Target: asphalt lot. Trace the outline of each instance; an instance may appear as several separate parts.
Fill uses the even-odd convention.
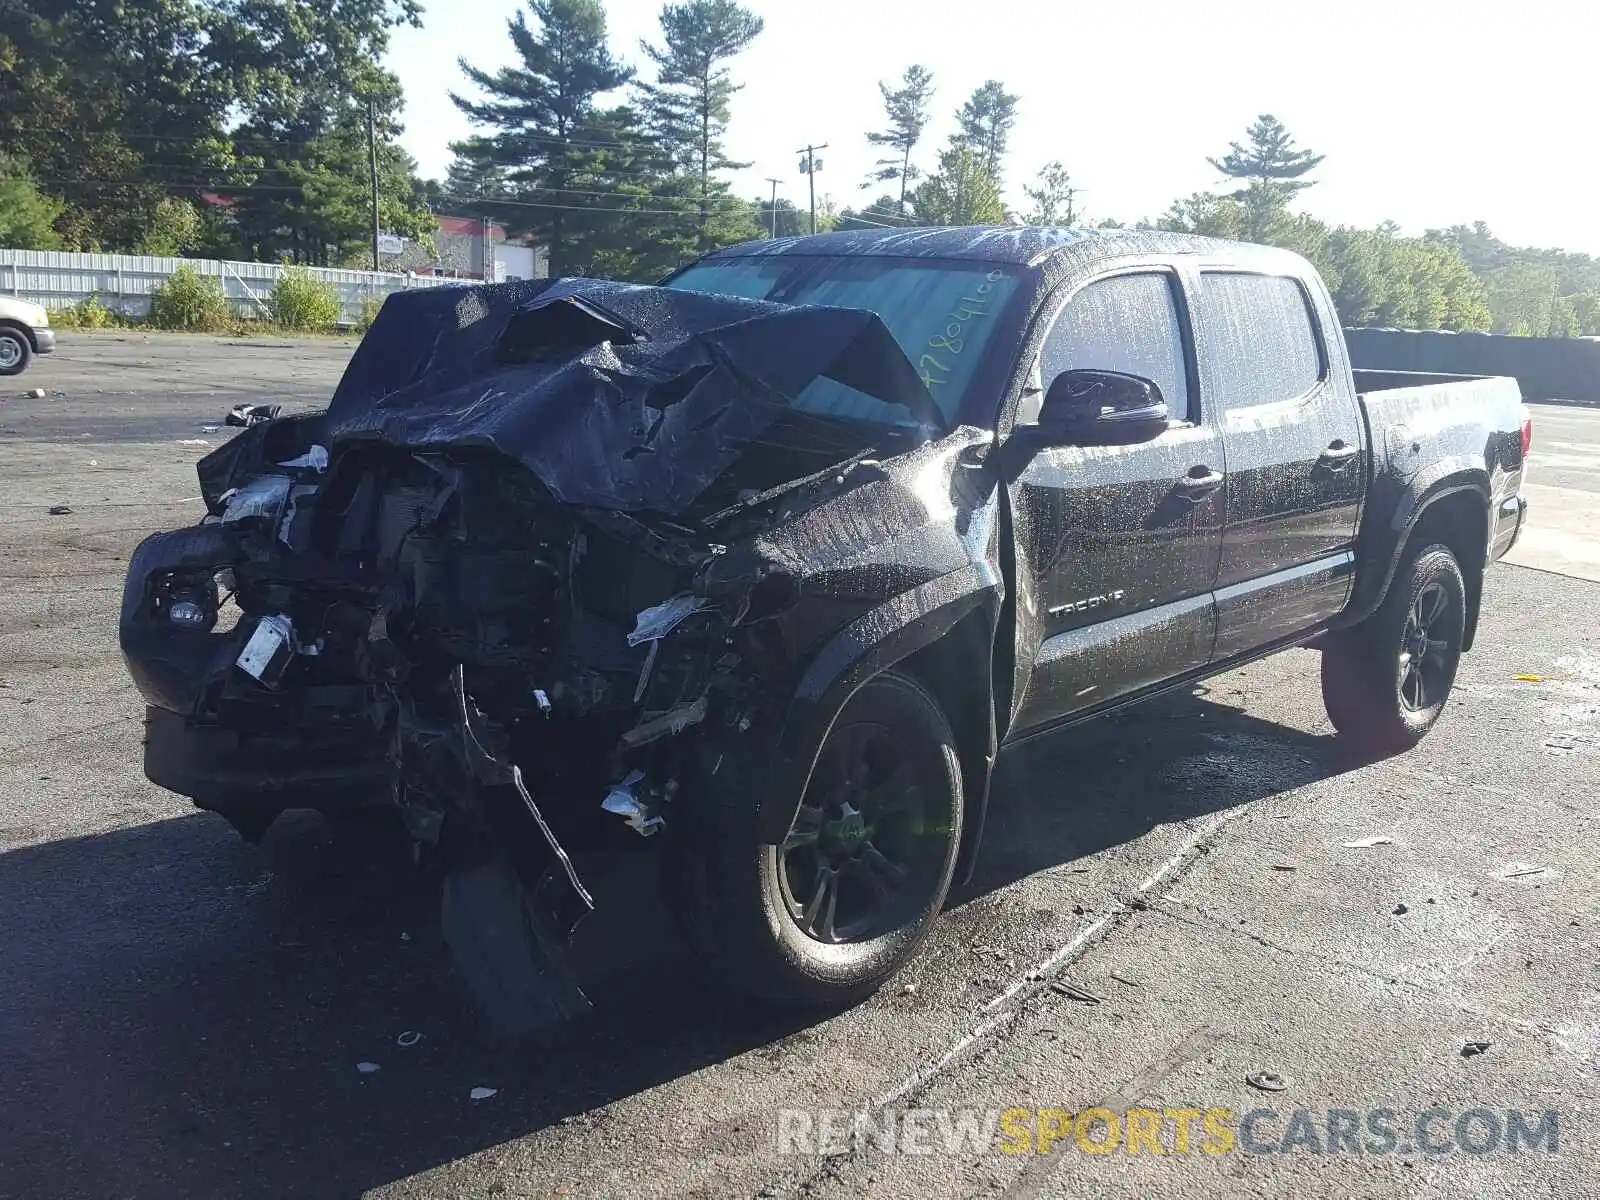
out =
[[[198,519],[193,461],[227,434],[210,428],[241,399],[310,407],[326,400],[350,347],[64,334],[61,351],[13,383],[47,389],[46,399],[0,402],[0,1196],[975,1196],[1593,1196],[1600,1118],[1600,886],[1595,866],[1600,758],[1600,588],[1549,569],[1498,567],[1449,714],[1418,751],[1384,763],[1351,762],[1333,739],[1318,696],[1315,654],[1297,651],[1226,675],[1187,696],[1109,722],[1093,739],[1034,748],[1005,767],[978,873],[907,973],[869,1003],[826,1019],[757,1010],[719,996],[676,951],[647,902],[580,930],[577,949],[597,1010],[543,1046],[512,1050],[486,1037],[451,978],[436,927],[436,897],[391,848],[302,814],[280,822],[258,848],[142,779],[139,704],[116,655],[115,622],[124,560],[143,533]],[[1403,1130],[1424,1110],[1559,1110],[1559,1152],[1336,1154],[1088,1155],[1066,1144],[1047,1157],[779,1153],[780,1109],[1083,1108],[1272,1108],[1264,1139],[1282,1139],[1291,1111],[1394,1109]],[[1600,527],[1600,411],[1536,408],[1534,525],[1518,556],[1536,568],[1580,567]],[[1278,1073],[1285,1090],[1257,1091],[1246,1076]]]

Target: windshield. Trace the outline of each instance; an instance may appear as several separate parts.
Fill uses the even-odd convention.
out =
[[[798,304],[813,304],[865,309],[876,312],[895,337],[948,420],[954,420],[1006,304],[1017,287],[1017,272],[993,264],[859,257],[772,256],[716,260],[691,267],[668,283],[671,288]],[[829,379],[818,378],[795,401],[802,411],[881,423],[915,424],[905,411]]]

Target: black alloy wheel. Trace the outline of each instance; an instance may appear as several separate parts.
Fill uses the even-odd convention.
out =
[[[866,998],[915,954],[940,912],[953,877],[963,824],[964,794],[955,738],[934,694],[911,675],[890,670],[864,683],[839,712],[818,753],[801,805],[783,842],[763,845],[755,835],[757,808],[731,781],[766,778],[760,762],[722,763],[719,771],[683,790],[706,798],[696,820],[678,825],[668,889],[690,941],[719,973],[738,990],[782,1003],[837,1007]]]
[[[1459,650],[1453,639],[1448,614],[1450,599],[1442,582],[1433,581],[1420,591],[1409,609],[1398,658],[1400,700],[1411,712],[1425,711],[1440,701],[1448,691],[1453,679]]]
[[[894,729],[867,713],[841,720],[831,731],[794,824],[780,848],[779,888],[788,912],[803,933],[817,942],[836,944],[867,940],[897,928],[923,910],[939,882],[950,835],[947,804],[928,807],[918,767],[894,743]]]
[[[1328,637],[1322,651],[1321,678],[1324,703],[1335,729],[1366,757],[1379,757],[1409,749],[1422,739],[1444,711],[1460,661],[1466,623],[1465,587],[1457,561],[1449,547],[1436,544],[1417,551],[1401,565],[1380,608],[1359,625]]]

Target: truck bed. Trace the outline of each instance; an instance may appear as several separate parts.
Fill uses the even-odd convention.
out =
[[[1353,372],[1371,449],[1371,482],[1360,533],[1363,558],[1370,563],[1388,562],[1392,573],[1413,521],[1430,500],[1456,490],[1487,491],[1489,527],[1485,531],[1485,566],[1507,552],[1515,542],[1527,512],[1520,492],[1525,470],[1524,422],[1528,419],[1517,380],[1507,377],[1479,377],[1358,369]],[[1387,576],[1382,570],[1368,572],[1359,582],[1351,616],[1359,618],[1387,587]]]

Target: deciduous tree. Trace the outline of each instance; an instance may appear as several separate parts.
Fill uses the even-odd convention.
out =
[[[919,223],[931,225],[996,225],[1005,219],[997,181],[971,146],[964,141],[956,140],[941,154],[938,170],[918,187],[913,198],[913,213]]]
[[[1033,185],[1024,186],[1023,192],[1034,204],[1025,219],[1027,224],[1039,226],[1074,225],[1079,217],[1076,201],[1077,190],[1072,184],[1070,173],[1059,161],[1053,161],[1042,167]]]

